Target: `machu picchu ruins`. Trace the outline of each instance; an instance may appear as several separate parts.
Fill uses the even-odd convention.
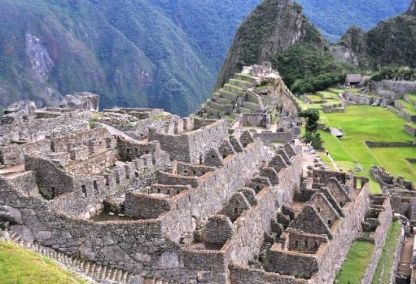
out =
[[[373,168],[374,175],[383,189],[383,194],[371,194],[369,179],[349,172],[331,170],[312,147],[299,139],[304,120],[298,116],[299,105],[276,71],[267,64],[248,66],[214,95],[195,115],[183,118],[160,109],[138,108],[116,108],[99,110],[99,97],[89,93],[74,94],[64,98],[59,107],[38,108],[34,102],[24,101],[9,106],[0,122],[0,214],[1,236],[15,241],[20,245],[52,258],[98,283],[300,283],[333,283],[352,245],[359,239],[374,243],[374,252],[365,274],[365,279],[372,279],[393,218],[402,223],[402,244],[411,236],[410,229],[416,222],[416,197],[412,183],[392,176],[381,168]],[[397,263],[384,272],[396,279],[401,247],[396,252]]]

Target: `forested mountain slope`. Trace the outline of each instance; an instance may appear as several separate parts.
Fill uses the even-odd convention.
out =
[[[103,106],[143,106],[162,107],[175,113],[186,114],[196,109],[209,93],[213,85],[218,70],[238,24],[257,2],[257,0],[194,1],[130,0],[117,1],[107,0],[41,0],[37,1],[23,0],[0,0],[0,107],[19,99],[34,99],[38,104],[56,103],[63,94],[79,91],[90,91],[101,95]]]

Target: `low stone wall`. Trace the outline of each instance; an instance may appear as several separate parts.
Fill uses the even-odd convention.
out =
[[[255,284],[303,284],[310,283],[306,280],[296,278],[292,276],[277,275],[279,274],[266,272],[261,269],[255,269],[241,266],[237,265],[230,265],[230,282],[233,284],[248,284],[246,283]]]
[[[292,132],[269,132],[265,131],[260,133],[256,133],[253,135],[255,139],[258,138],[262,140],[264,144],[281,143],[290,143],[292,140],[294,136]]]
[[[372,235],[374,242],[375,247],[373,254],[366,271],[364,276],[361,281],[362,284],[371,283],[373,279],[378,263],[380,259],[388,232],[390,227],[392,223],[392,209],[390,204],[390,200],[387,198],[384,203],[384,211],[380,213],[378,220],[379,220],[380,224]]]
[[[406,132],[412,136],[416,137],[416,124],[405,124],[404,128]]]
[[[403,228],[402,227],[401,232],[398,241],[396,249],[394,254],[394,258],[391,272],[390,273],[390,283],[395,283],[396,277],[396,275],[400,261],[401,256],[401,252],[404,244],[405,238],[405,232]]]
[[[385,142],[365,141],[366,145],[371,148],[388,148],[407,147],[416,147],[414,146],[416,145],[411,142]]]
[[[390,90],[402,95],[408,93],[416,92],[416,81],[399,81],[387,80],[383,80],[379,82],[372,82],[372,84],[371,88],[376,91],[381,90]]]
[[[348,103],[352,104],[365,105],[381,105],[383,102],[384,101],[380,98],[375,97],[371,96],[358,94],[350,93],[347,92],[342,94],[342,98]]]

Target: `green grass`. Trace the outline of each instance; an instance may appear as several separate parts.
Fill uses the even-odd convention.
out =
[[[400,175],[412,181],[416,182],[416,170],[414,165],[412,165],[405,160],[406,157],[416,157],[416,148],[369,148],[364,141],[412,141],[412,137],[404,131],[403,126],[405,122],[404,120],[389,110],[380,107],[364,106],[348,106],[345,113],[321,113],[321,121],[327,126],[339,128],[344,132],[344,137],[339,139],[321,130],[321,134],[324,141],[324,146],[330,153],[339,167],[346,171],[355,169],[358,170],[358,175],[362,175],[371,179],[371,188],[373,192],[380,192],[379,187],[372,178],[370,172],[371,166],[376,165],[382,166],[388,171],[395,175]]]
[[[327,91],[321,91],[317,93],[323,97],[323,98],[328,100],[329,99],[338,100],[339,98],[338,94],[333,92]]]
[[[28,250],[23,249],[9,242],[0,242],[0,283],[7,284],[23,284],[28,283],[32,284],[63,283],[67,284],[74,283],[87,283],[61,267],[51,260]]]
[[[318,104],[322,102],[323,102],[323,98],[317,95],[305,95],[306,98],[313,104]]]
[[[404,109],[403,110],[409,114],[412,115],[416,115],[416,106],[415,106],[412,104],[404,100],[397,100],[399,101],[402,106],[403,104]]]
[[[376,269],[372,282],[374,284],[388,284],[390,280],[390,272],[393,265],[394,255],[397,245],[398,239],[400,234],[401,228],[399,221],[394,221],[389,229],[379,262]]]
[[[353,243],[348,254],[346,259],[343,264],[343,265],[338,273],[336,278],[335,283],[344,284],[350,284],[361,283],[361,280],[363,277],[370,261],[374,250],[374,244],[368,242],[362,241],[358,241]]]

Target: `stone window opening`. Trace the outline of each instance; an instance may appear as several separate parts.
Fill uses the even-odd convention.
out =
[[[299,241],[297,240],[296,239],[294,243],[296,248],[300,247],[299,246]]]
[[[138,178],[139,176],[139,174],[136,170],[135,172],[135,177]]]
[[[159,187],[157,190],[157,193],[160,193],[161,191]]]
[[[197,174],[195,170],[193,170],[193,175],[196,176]]]
[[[177,189],[176,194],[179,194],[180,192],[180,190],[178,190]]]
[[[51,198],[54,198],[56,194],[56,188],[52,186],[51,189]]]
[[[81,190],[85,198],[86,196],[87,198],[87,192],[86,185],[81,185]]]
[[[106,140],[106,148],[111,148],[111,140],[112,139],[108,138]]]
[[[212,155],[213,160],[215,157],[215,155]]]
[[[131,153],[130,152],[130,149],[127,149],[127,154]]]
[[[327,221],[327,222],[330,227],[332,225],[332,221],[330,220]]]
[[[105,179],[106,179],[105,184],[107,186],[109,186],[110,185],[109,176],[106,176]]]
[[[97,180],[94,180],[93,182],[93,186],[96,193],[98,193],[98,185]]]
[[[320,212],[321,208],[320,210],[320,207],[317,207],[317,211]]]
[[[313,249],[318,249],[319,247],[319,245],[317,241],[315,241],[313,247],[315,248]]]
[[[167,195],[170,195],[170,190],[168,188],[167,193]]]

